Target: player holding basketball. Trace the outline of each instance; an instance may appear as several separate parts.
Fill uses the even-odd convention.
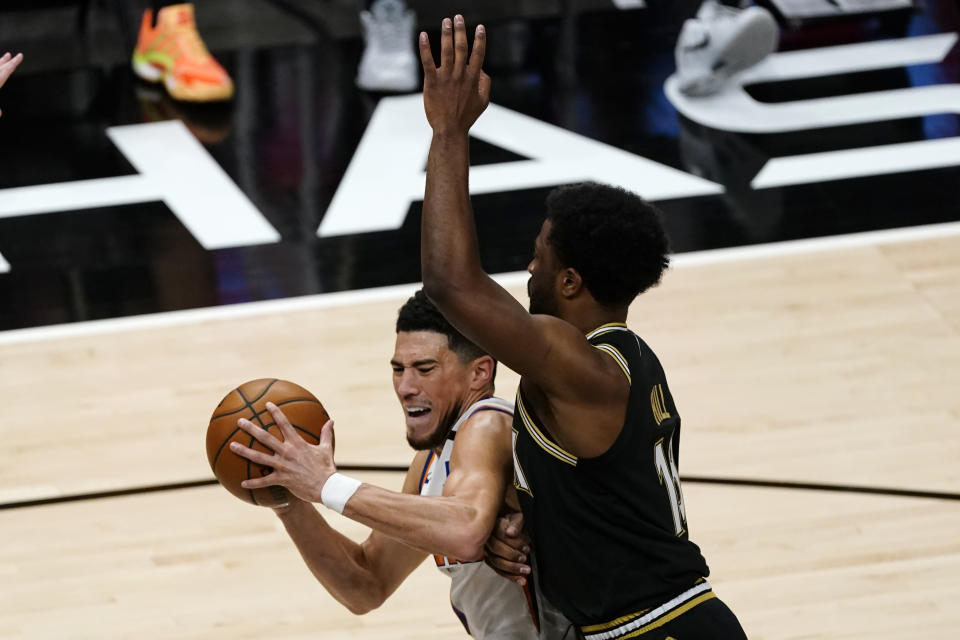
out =
[[[513,405],[494,396],[495,361],[453,329],[422,292],[417,292],[399,311],[395,352],[391,362],[395,392],[404,410],[409,444],[417,451],[400,494],[338,475],[333,462],[332,423],[325,425],[320,444],[309,445],[292,430],[283,413],[270,403],[268,409],[284,434],[284,443],[244,419],[239,426],[275,452],[273,457],[234,443],[230,446],[237,454],[274,467],[272,475],[243,483],[247,489],[282,483],[294,494],[289,505],[274,509],[314,575],[335,598],[353,612],[361,615],[379,606],[431,552],[440,570],[451,578],[451,602],[460,620],[475,638],[516,640],[561,639],[571,625],[535,593],[498,575],[482,561],[483,547],[503,502],[512,472],[511,431]],[[320,502],[375,530],[359,545],[332,528],[309,502]]]
[[[625,190],[589,183],[555,190],[547,200],[547,217],[535,242],[529,282],[530,313],[485,273],[480,262],[468,187],[469,158],[468,131],[489,103],[490,79],[482,70],[487,36],[482,26],[476,29],[471,57],[463,17],[442,22],[440,68],[435,64],[425,32],[418,40],[424,72],[424,106],[433,134],[428,160],[421,235],[423,287],[442,312],[464,335],[521,375],[514,420],[515,482],[546,596],[591,640],[623,638],[736,639],[746,638],[734,614],[715,596],[705,578],[709,571],[698,547],[689,538],[677,471],[680,420],[662,369],[652,350],[625,325],[629,305],[639,293],[658,282],[668,262],[668,243],[655,208]]]

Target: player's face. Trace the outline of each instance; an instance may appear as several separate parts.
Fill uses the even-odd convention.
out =
[[[551,228],[550,220],[545,220],[534,243],[534,256],[528,266],[530,277],[527,284],[529,300],[529,311],[533,314],[539,314],[558,315],[559,308],[557,300],[557,292],[555,288],[556,275],[559,270],[559,263],[554,250],[548,240]]]
[[[404,412],[408,442],[416,451],[436,448],[442,445],[449,429],[462,411],[462,400],[469,389],[469,370],[449,348],[446,335],[430,331],[415,331],[397,333],[395,353],[391,361],[394,388]]]

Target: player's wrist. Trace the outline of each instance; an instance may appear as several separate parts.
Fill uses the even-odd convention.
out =
[[[469,128],[465,129],[461,127],[458,123],[454,123],[446,125],[438,126],[433,128],[433,140],[442,145],[465,144],[469,137]]]
[[[286,503],[272,507],[272,509],[276,515],[282,517],[290,515],[299,508],[309,504],[287,491],[288,496],[288,500]]]
[[[347,502],[362,484],[360,481],[340,473],[332,473],[324,483],[321,490],[321,502],[327,507],[337,512],[342,514]]]

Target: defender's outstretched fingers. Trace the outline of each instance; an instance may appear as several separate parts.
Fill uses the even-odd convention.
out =
[[[484,62],[486,50],[486,32],[485,28],[482,24],[477,26],[475,33],[473,44],[473,49],[470,56],[469,67],[473,73],[477,73],[481,71]]]
[[[467,67],[468,59],[468,45],[464,20],[463,15],[457,14],[454,19],[454,75],[458,77],[462,74]]]
[[[453,66],[454,58],[452,20],[446,17],[442,22],[441,33],[441,60],[440,71],[449,73]]]
[[[254,424],[246,419],[242,418],[238,420],[238,427],[244,431],[265,446],[274,451],[277,451],[279,447],[283,444],[281,440],[272,435],[269,431]]]
[[[437,69],[432,53],[428,36],[426,32],[421,32],[419,36],[419,49],[420,57],[425,77],[430,77],[435,74]]]

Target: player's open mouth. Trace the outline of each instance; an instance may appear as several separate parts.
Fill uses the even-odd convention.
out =
[[[406,410],[408,417],[422,417],[426,415],[431,411],[429,408],[421,407],[407,407]]]

